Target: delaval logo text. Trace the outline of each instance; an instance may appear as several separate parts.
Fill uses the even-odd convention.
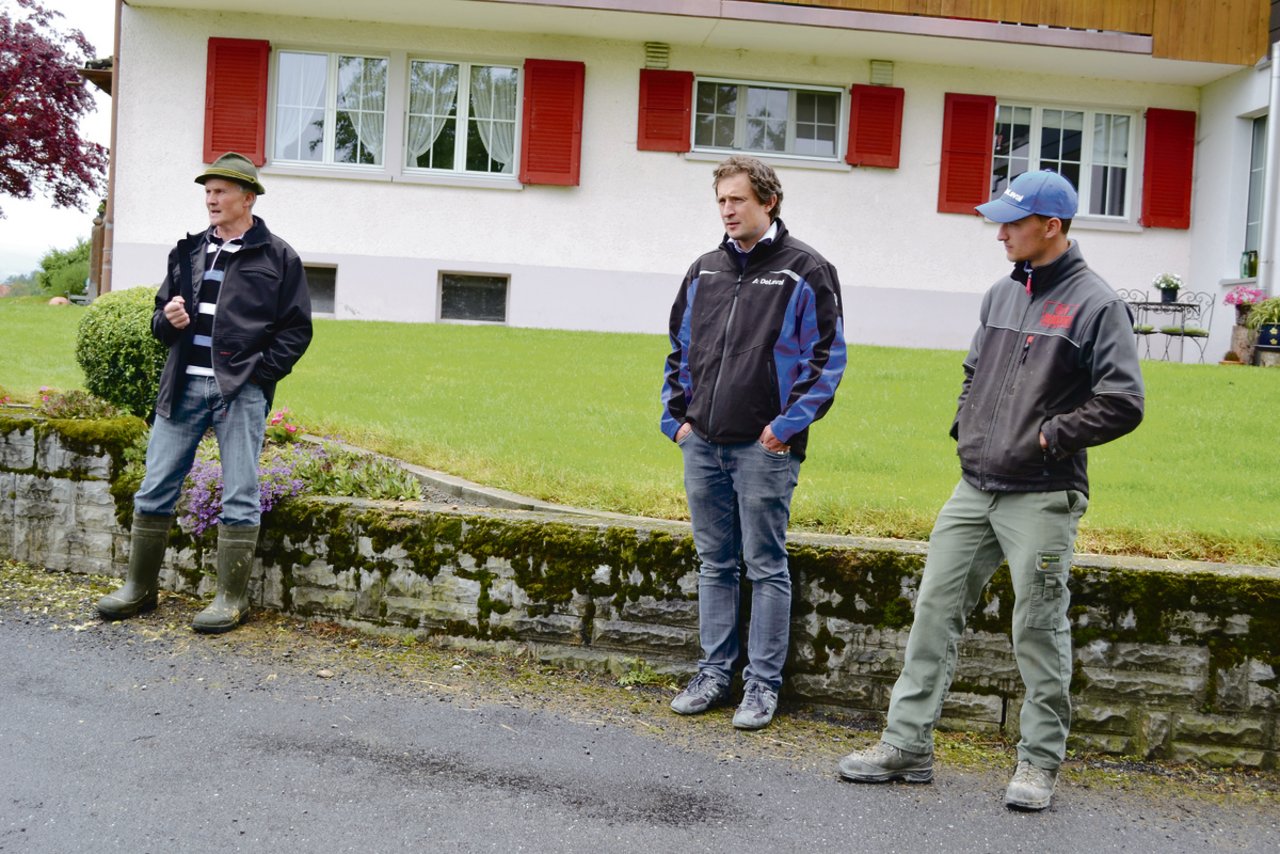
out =
[[[780,286],[786,283],[784,279],[773,279],[758,277],[753,280],[751,284],[757,284],[773,286]]]
[[[1022,202],[1024,200],[1024,196],[1015,192],[1009,187],[1003,194],[1012,198],[1018,202]]]

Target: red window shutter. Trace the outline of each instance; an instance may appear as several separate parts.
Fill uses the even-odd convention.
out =
[[[693,72],[651,69],[640,69],[640,78],[637,150],[684,152],[690,151],[691,116],[693,83]]]
[[[850,122],[846,161],[853,166],[867,166],[898,168],[899,161],[904,95],[903,88],[865,85],[854,85],[851,89]]]
[[[1141,224],[1148,227],[1189,229],[1191,214],[1191,194],[1195,141],[1196,116],[1195,112],[1150,108],[1146,114],[1146,126]]]
[[[520,178],[521,183],[577,186],[579,181],[585,65],[581,62],[552,60],[527,59],[524,65],[523,133]]]
[[[269,41],[220,38],[213,37],[208,42],[204,145],[203,162],[210,163],[223,154],[232,151],[242,154],[259,166],[265,164],[265,142]]]
[[[975,206],[990,201],[991,189],[994,126],[996,99],[989,96],[945,93],[938,212],[976,214]]]

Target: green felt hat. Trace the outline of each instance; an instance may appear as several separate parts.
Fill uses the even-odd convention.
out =
[[[259,195],[265,194],[265,189],[259,180],[257,169],[249,159],[242,155],[234,152],[228,152],[218,158],[199,175],[195,179],[196,183],[204,184],[209,178],[220,178],[230,180],[240,184]]]

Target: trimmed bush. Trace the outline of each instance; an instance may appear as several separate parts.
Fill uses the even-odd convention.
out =
[[[149,413],[156,397],[160,374],[167,356],[167,348],[150,333],[156,288],[135,287],[107,293],[93,301],[86,310],[77,330],[75,356],[85,375],[85,387],[95,395],[141,417]]]

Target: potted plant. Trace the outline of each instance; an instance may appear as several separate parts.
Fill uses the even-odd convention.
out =
[[[1178,290],[1182,287],[1182,280],[1178,275],[1166,272],[1156,275],[1152,281],[1152,285],[1161,293],[1161,302],[1170,303],[1176,302],[1177,294]]]
[[[1259,302],[1253,305],[1246,322],[1246,326],[1251,333],[1250,337],[1257,336],[1252,343],[1255,351],[1253,358],[1255,363],[1263,366],[1280,365],[1280,295]]]
[[[1237,325],[1244,325],[1254,305],[1263,300],[1263,292],[1257,288],[1248,287],[1244,285],[1236,285],[1225,295],[1224,304],[1231,305],[1235,307]]]

